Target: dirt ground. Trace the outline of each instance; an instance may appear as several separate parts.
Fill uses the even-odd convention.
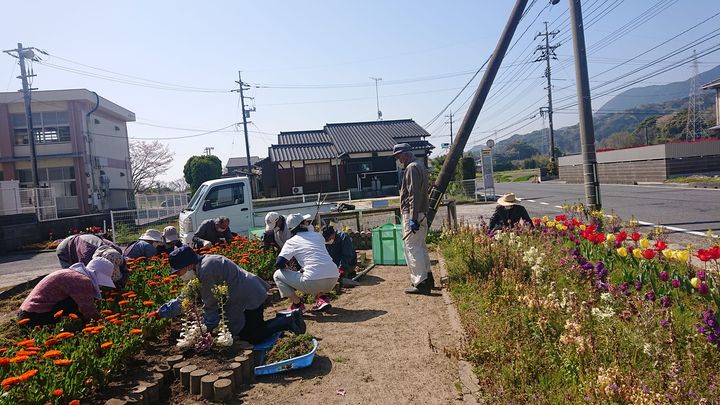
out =
[[[313,365],[309,368],[272,376],[258,377],[256,384],[242,395],[244,403],[276,403],[289,402],[335,404],[417,403],[436,404],[461,403],[462,398],[459,388],[458,363],[444,355],[444,348],[452,349],[457,346],[457,338],[451,331],[447,308],[439,290],[432,296],[413,296],[404,294],[402,290],[410,285],[407,267],[377,266],[361,280],[361,286],[347,290],[333,302],[333,307],[328,313],[320,315],[309,314],[305,317],[309,332],[319,338],[319,348]]]

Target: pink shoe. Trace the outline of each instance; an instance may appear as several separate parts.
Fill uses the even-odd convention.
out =
[[[288,309],[288,311],[294,311],[296,310],[305,311],[305,307],[304,303],[301,302],[297,304],[292,304]]]
[[[326,296],[322,296],[318,297],[315,303],[312,308],[312,311],[320,312],[328,309],[331,308],[330,298]]]

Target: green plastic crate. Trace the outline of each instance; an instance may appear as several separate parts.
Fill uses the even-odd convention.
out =
[[[402,238],[402,225],[398,224],[386,224],[372,230],[372,240],[373,262],[378,265],[406,265],[406,261],[404,255],[404,246]]]

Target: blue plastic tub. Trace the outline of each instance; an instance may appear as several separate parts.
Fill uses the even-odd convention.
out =
[[[318,344],[317,340],[313,338],[313,349],[308,353],[304,355],[279,362],[255,367],[255,375],[267,375],[295,369],[307,367],[311,365],[318,348]],[[277,340],[279,333],[274,339],[271,345],[268,348],[265,341],[260,345],[255,345],[254,350],[257,350],[262,347],[263,357],[267,350],[271,348]]]

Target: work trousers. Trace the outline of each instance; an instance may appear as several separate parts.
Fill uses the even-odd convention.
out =
[[[411,283],[415,286],[426,280],[431,269],[430,264],[430,260],[426,243],[426,237],[428,232],[427,221],[424,214],[420,214],[417,220],[420,225],[419,230],[412,232],[409,225],[410,220],[412,219],[410,213],[403,213],[403,235],[408,237],[404,240],[404,255],[408,266],[410,270],[410,275]]]
[[[264,303],[254,310],[244,310],[245,324],[239,334],[239,338],[255,344],[265,341],[277,332],[290,330],[292,323],[292,317],[285,314],[278,314],[274,319],[264,320]]]
[[[296,290],[302,291],[307,294],[316,295],[323,293],[327,293],[333,289],[338,280],[337,277],[312,280],[303,279],[303,275],[300,271],[284,270],[276,270],[273,276],[275,282],[282,297],[285,298],[294,295]]]

